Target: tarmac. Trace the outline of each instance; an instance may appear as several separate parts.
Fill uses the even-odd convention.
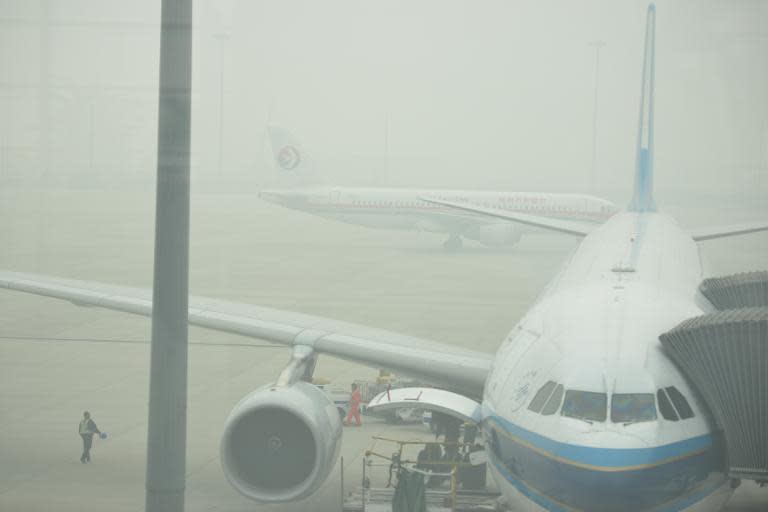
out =
[[[471,245],[457,254],[443,252],[441,236],[379,231],[327,221],[260,202],[254,194],[194,194],[192,206],[190,289],[192,294],[294,310],[361,323],[491,352],[534,300],[577,242],[566,236],[530,236],[512,249],[497,250]],[[141,511],[144,505],[147,400],[150,320],[2,290],[0,294],[0,511]],[[0,192],[0,268],[118,284],[152,287],[154,188],[139,191],[59,191],[7,190]],[[219,465],[219,436],[229,410],[246,393],[273,380],[289,358],[287,349],[252,340],[253,346],[227,346],[250,341],[244,338],[194,328],[190,329],[186,511],[339,511],[341,494],[340,467],[336,467],[319,492],[303,502],[277,506],[260,506],[241,496],[228,485]],[[768,268],[768,233],[701,244],[715,274]],[[422,425],[393,426],[370,418],[361,428],[345,428],[342,450],[347,490],[360,482],[363,452],[374,434],[402,438],[429,438],[429,432]],[[321,356],[316,374],[344,388],[358,378],[374,378],[377,370]],[[77,426],[83,411],[88,410],[109,439],[95,440],[91,464],[81,464]],[[767,511],[768,490],[744,482],[726,510],[730,512]],[[712,212],[686,212],[686,216],[699,221]]]

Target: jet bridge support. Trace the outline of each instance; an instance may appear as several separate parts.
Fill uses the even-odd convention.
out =
[[[700,393],[724,433],[727,452],[727,471],[732,478],[755,480],[762,484],[768,483],[768,307],[728,309],[686,320],[670,331],[660,336],[662,345]],[[744,296],[752,303],[761,301],[759,293],[765,294],[765,280],[754,279],[749,275],[745,277],[733,276],[731,280],[705,282],[708,291],[702,290],[715,305],[744,303]],[[743,295],[736,291],[747,289],[760,292],[752,295]]]

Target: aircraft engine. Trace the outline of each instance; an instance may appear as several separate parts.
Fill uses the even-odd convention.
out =
[[[513,245],[520,241],[521,235],[519,229],[514,225],[507,222],[502,224],[493,224],[479,227],[474,237],[477,241],[486,246],[493,246]]]
[[[262,503],[277,503],[298,500],[311,494],[319,488],[333,469],[339,453],[342,427],[337,409],[325,393],[309,383],[301,381],[290,386],[261,388],[249,394],[236,405],[227,419],[221,443],[220,457],[224,472],[231,485],[244,496]]]

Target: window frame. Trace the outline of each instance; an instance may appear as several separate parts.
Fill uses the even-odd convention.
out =
[[[560,412],[561,416],[584,421],[591,423],[597,422],[602,423],[606,422],[608,415],[608,394],[604,392],[600,392],[572,389],[566,389],[565,394]],[[585,395],[597,396],[603,398],[603,409],[602,407],[603,414],[602,419],[583,416],[579,416],[568,414],[566,414],[566,405],[571,397],[577,393]]]
[[[558,385],[555,381],[548,380],[537,391],[529,403],[528,410],[537,414],[540,414],[542,410],[549,400]],[[540,404],[536,403],[538,399],[542,400]]]
[[[691,419],[695,416],[693,409],[684,394],[678,390],[675,386],[669,386],[664,388],[670,399],[672,404],[681,420]]]
[[[681,420],[672,402],[663,388],[659,388],[657,391],[657,407],[661,416],[664,420],[676,422]],[[665,407],[668,408],[669,416],[665,413]]]
[[[546,402],[542,408],[540,414],[544,416],[550,416],[556,414],[559,410],[563,402],[563,399],[565,394],[565,390],[563,385],[558,383]],[[550,408],[550,404],[555,404],[554,410]]]
[[[655,394],[651,392],[650,393],[645,392],[645,393],[611,393],[610,419],[612,423],[630,424],[652,422],[658,420],[658,414]],[[614,415],[615,408],[614,403],[618,396],[618,399],[634,397],[643,397],[650,398],[650,403],[653,413],[653,417],[647,418],[637,418],[627,417],[623,419],[616,419]],[[648,405],[646,402],[645,406],[648,410]]]

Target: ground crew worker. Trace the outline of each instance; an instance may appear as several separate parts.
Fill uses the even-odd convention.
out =
[[[90,451],[92,444],[92,437],[94,433],[101,435],[101,432],[91,417],[89,412],[85,411],[83,414],[83,418],[79,424],[79,435],[81,436],[83,443],[83,452],[80,459],[82,463],[90,462],[91,458],[90,455]]]
[[[357,426],[361,426],[361,421],[359,409],[361,398],[360,392],[358,388],[357,384],[353,383],[351,386],[352,390],[349,403],[349,409],[345,421],[344,420],[345,425],[351,425],[351,420],[354,416]]]

